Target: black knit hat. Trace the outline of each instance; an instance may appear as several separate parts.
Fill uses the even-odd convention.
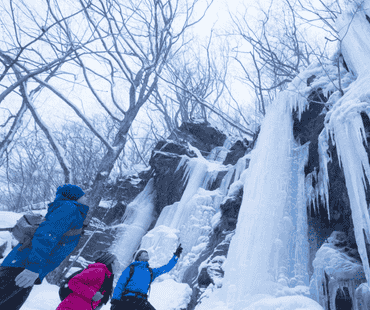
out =
[[[141,249],[142,250],[138,250],[134,255],[134,261],[137,261],[140,256],[143,252],[147,252],[148,254],[147,250]]]
[[[114,262],[117,258],[116,256],[108,252],[102,251],[100,250],[94,253],[95,262],[104,263],[102,264],[108,265]]]

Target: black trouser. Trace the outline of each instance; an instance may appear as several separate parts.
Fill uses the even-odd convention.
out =
[[[0,266],[0,309],[15,310],[19,310],[25,302],[29,295],[34,285],[26,288],[22,288],[16,285],[15,278],[26,268],[18,267],[6,267]]]
[[[111,304],[111,310],[155,310],[155,309],[148,301],[143,299],[139,297],[131,296],[123,296],[121,300],[120,301],[112,299]]]

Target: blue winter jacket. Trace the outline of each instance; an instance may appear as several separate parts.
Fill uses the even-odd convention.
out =
[[[39,273],[39,279],[42,281],[45,276],[59,266],[62,261],[75,249],[80,239],[80,235],[70,236],[64,236],[62,235],[71,229],[81,229],[90,207],[64,197],[58,194],[53,203],[49,204],[48,212],[45,217],[46,220],[40,224],[33,237],[32,242],[32,248],[26,248],[22,251],[17,250],[21,245],[20,243],[10,252],[4,260],[1,266],[18,267],[23,267],[34,272]]]
[[[120,300],[122,295],[123,291],[127,290],[131,292],[135,292],[143,294],[147,294],[149,287],[151,274],[148,268],[149,264],[148,262],[138,261],[134,261],[131,265],[134,265],[134,272],[132,278],[125,288],[125,285],[130,275],[130,266],[125,269],[119,279],[113,293],[112,299]],[[176,264],[178,260],[178,256],[174,255],[167,265],[165,265],[159,268],[153,268],[153,281],[159,276],[165,273],[170,271]],[[134,296],[134,293],[130,293],[125,296]]]

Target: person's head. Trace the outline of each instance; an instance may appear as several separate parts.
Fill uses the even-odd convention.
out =
[[[145,250],[140,250],[136,252],[134,258],[135,261],[141,261],[148,262],[149,260],[149,255],[147,251]]]
[[[61,196],[68,199],[75,201],[79,201],[82,199],[82,200],[86,199],[86,197],[83,199],[81,198],[84,197],[85,193],[83,192],[81,188],[75,185],[70,184],[66,184],[62,186],[60,186],[58,187],[56,193],[56,197]]]
[[[114,274],[118,274],[121,270],[121,266],[116,256],[106,251],[102,251],[100,250],[94,253],[94,259],[96,263],[102,263],[106,265],[108,267],[109,271],[113,273]]]
[[[106,265],[108,270],[113,274],[108,279],[108,280],[103,282],[104,288],[104,290],[109,294],[104,294],[104,296],[102,299],[102,303],[105,304],[109,301],[109,296],[112,297],[113,291],[113,287],[114,275],[119,273],[120,271],[120,264],[116,256],[106,251],[102,251],[100,250],[94,253],[94,257],[95,263],[101,263]]]

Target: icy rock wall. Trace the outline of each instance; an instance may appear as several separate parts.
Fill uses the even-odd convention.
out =
[[[336,145],[338,154],[344,172],[349,196],[356,241],[363,265],[368,285],[370,281],[370,271],[369,260],[365,245],[364,233],[370,241],[370,221],[364,186],[366,177],[370,181],[370,169],[368,156],[363,145],[365,137],[365,133],[360,112],[364,111],[370,116],[370,64],[368,60],[370,53],[370,44],[368,39],[370,35],[370,27],[365,14],[370,15],[370,1],[354,1],[345,12],[338,17],[337,26],[342,42],[341,47],[345,60],[349,67],[357,76],[357,80],[353,82],[347,91],[334,105],[326,117],[327,129]]]
[[[209,239],[209,235],[220,216],[220,205],[227,193],[232,181],[238,181],[241,176],[242,171],[246,168],[248,159],[245,156],[239,160],[235,166],[230,165],[226,166],[222,165],[225,155],[221,158],[214,157],[214,152],[210,158],[217,159],[217,161],[203,158],[201,152],[189,144],[189,149],[197,154],[197,158],[189,158],[184,156],[178,166],[177,170],[181,169],[185,167],[185,175],[183,181],[187,184],[180,201],[168,206],[164,207],[158,219],[154,228],[143,237],[141,245],[142,248],[148,249],[150,256],[150,262],[151,266],[159,266],[165,264],[170,258],[177,245],[180,241],[184,249],[181,258],[176,267],[173,273],[177,280],[181,280],[188,267],[192,265],[197,259],[202,250],[205,248]],[[224,176],[221,182],[221,187],[212,191],[208,190],[212,185],[220,173],[224,172]],[[223,149],[230,149],[230,141],[226,139]],[[175,236],[179,239],[176,244]]]

